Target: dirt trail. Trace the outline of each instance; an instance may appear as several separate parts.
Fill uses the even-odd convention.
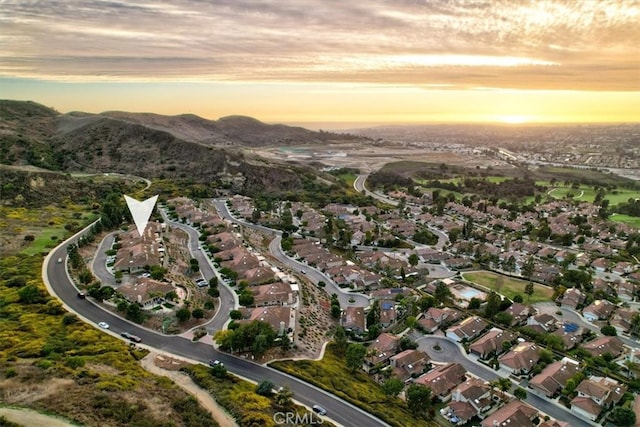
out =
[[[196,384],[185,374],[179,371],[180,367],[190,364],[155,352],[151,352],[146,357],[141,360],[142,367],[155,374],[168,377],[187,392],[195,397],[203,407],[209,411],[221,427],[237,427],[238,425],[232,417],[213,399],[209,393],[201,388]]]
[[[9,421],[27,427],[71,427],[79,425],[55,416],[43,414],[33,410],[25,408],[10,408],[0,407],[0,416],[4,416]]]

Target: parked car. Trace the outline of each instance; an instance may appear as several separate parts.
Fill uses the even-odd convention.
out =
[[[86,298],[86,294],[83,292],[78,292],[77,295],[77,297],[81,299],[85,299]]]
[[[129,339],[131,335],[127,332],[122,332],[120,335],[125,338]]]
[[[217,360],[209,360],[209,366],[213,367],[216,366],[223,366],[225,365],[221,362]]]
[[[104,322],[99,322],[98,325],[101,328],[105,329],[109,329],[109,327],[108,323]]]
[[[320,415],[326,415],[327,411],[322,407],[318,405],[313,405],[312,410]]]
[[[63,259],[62,258],[58,258],[57,261],[58,263],[62,263],[63,261]]]
[[[135,335],[131,334],[127,332],[123,332],[122,331],[121,336],[126,338],[130,340],[131,341],[138,343],[142,341],[143,340],[139,337]]]

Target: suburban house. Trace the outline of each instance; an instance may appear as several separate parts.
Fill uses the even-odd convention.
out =
[[[391,301],[381,301],[380,304],[380,326],[383,328],[387,328],[393,324],[397,319],[398,314],[396,309],[395,302]]]
[[[453,323],[459,319],[463,314],[459,311],[450,307],[440,308],[432,307],[428,309],[423,318],[419,319],[418,324],[428,333],[433,333],[443,326]]]
[[[528,342],[522,342],[507,353],[498,358],[499,363],[512,371],[512,375],[519,376],[525,376],[529,374],[531,370],[537,363],[540,357],[539,354],[540,348],[535,344]]]
[[[150,309],[164,302],[164,297],[168,292],[175,291],[175,287],[168,283],[159,281],[149,278],[138,278],[134,284],[125,284],[117,288],[117,291],[125,297],[128,301],[138,303],[143,309]]]
[[[623,353],[624,349],[623,343],[618,337],[612,336],[601,336],[592,341],[585,343],[581,347],[591,354],[594,357],[601,356],[607,353],[611,354],[615,359]]]
[[[618,403],[627,390],[627,387],[608,377],[597,377],[593,376],[581,382],[576,389],[577,395],[571,402],[571,410],[577,414],[594,421],[598,418],[603,409],[609,408]]]
[[[367,349],[368,354],[365,358],[364,369],[367,373],[373,367],[383,364],[387,364],[392,356],[396,354],[399,346],[400,337],[387,333],[381,333],[376,339]]]
[[[496,328],[492,328],[491,330],[471,344],[469,348],[470,352],[476,355],[482,359],[488,359],[493,356],[503,353],[503,345],[514,341],[517,337],[514,333]]]
[[[281,336],[288,332],[289,329],[295,329],[295,316],[290,307],[276,306],[270,306],[268,307],[261,307],[250,309],[246,309],[240,310],[245,314],[245,318],[238,320],[238,323],[250,322],[256,320],[268,323],[277,332],[278,336]]]
[[[363,334],[366,330],[366,316],[362,307],[356,307],[350,306],[344,309],[341,319],[341,324],[344,329],[348,331],[352,332],[357,335]]]
[[[557,327],[558,320],[553,315],[546,313],[541,313],[530,317],[527,319],[526,326],[530,327],[535,330],[539,332],[550,332],[554,331]]]
[[[477,378],[473,377],[464,382],[454,389],[451,395],[451,401],[447,407],[450,419],[455,416],[458,420],[458,424],[463,424],[470,420],[472,417],[477,416],[489,410],[492,404],[490,387],[483,381]]]
[[[279,282],[269,284],[256,286],[250,288],[254,296],[254,305],[258,307],[260,306],[277,305],[289,305],[295,303],[295,295],[292,290],[291,285]]]
[[[430,359],[428,355],[420,350],[409,349],[390,357],[390,365],[392,369],[392,375],[397,378],[405,382],[422,374],[428,367],[430,363]]]
[[[519,325],[523,325],[527,320],[531,313],[530,307],[520,303],[514,303],[504,311],[512,316],[513,319],[510,326]]]
[[[560,300],[561,306],[569,307],[575,309],[580,305],[584,303],[585,299],[585,295],[577,288],[571,288],[566,290],[563,296]]]
[[[545,367],[540,374],[536,375],[529,380],[529,387],[536,391],[545,395],[551,398],[555,397],[566,385],[569,379],[582,370],[578,362],[568,358],[564,358]]]
[[[455,341],[460,342],[464,340],[472,340],[479,336],[488,326],[488,324],[485,320],[478,316],[472,316],[451,327],[446,330],[446,337]]]
[[[538,417],[538,410],[530,406],[519,400],[514,400],[486,417],[481,423],[482,427],[510,426],[519,427],[534,427],[535,425],[533,421]]]
[[[614,314],[610,322],[610,324],[616,328],[618,334],[628,333],[631,327],[633,316],[639,312],[636,310],[631,309],[619,308]]]
[[[152,265],[162,265],[164,258],[164,248],[161,236],[162,224],[155,222],[149,222],[146,227],[142,236],[138,234],[137,230],[134,226],[128,231],[119,235],[119,241],[120,247],[117,251],[115,264],[113,266],[115,270],[131,273],[139,272]]]
[[[440,400],[440,401],[445,402],[449,400],[451,396],[451,392],[466,379],[466,370],[460,363],[449,363],[451,364],[441,365],[427,373],[424,374],[414,380],[413,383],[429,387],[432,391],[432,395]]]
[[[610,302],[606,300],[597,300],[590,304],[583,309],[583,316],[587,321],[592,322],[599,320],[605,320],[609,318],[616,306]]]
[[[578,325],[578,324],[570,322],[564,322],[559,328],[552,332],[554,335],[559,336],[562,340],[564,349],[567,350],[572,349],[578,345],[582,341],[583,337],[583,328]]]

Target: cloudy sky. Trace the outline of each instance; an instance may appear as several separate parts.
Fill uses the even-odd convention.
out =
[[[357,1],[331,0],[217,1],[189,0],[156,1],[78,0],[0,0],[0,98],[31,99],[65,112],[75,110],[94,112],[110,110],[147,111],[165,114],[194,113],[212,119],[231,114],[249,115],[268,122],[422,122],[531,121],[554,122],[640,121],[640,2],[632,0],[439,1],[377,0]]]

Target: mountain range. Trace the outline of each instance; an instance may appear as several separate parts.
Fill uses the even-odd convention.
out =
[[[32,173],[34,168],[67,173],[115,173],[130,174],[150,179],[183,179],[204,183],[222,182],[233,187],[237,191],[249,194],[261,191],[295,190],[302,187],[302,176],[309,173],[309,168],[290,162],[268,161],[251,153],[253,148],[316,144],[336,144],[358,140],[356,136],[313,131],[298,127],[267,124],[253,118],[241,116],[230,116],[211,121],[192,114],[170,116],[148,113],[135,113],[112,111],[96,114],[77,112],[62,114],[52,108],[30,101],[0,100],[0,165],[4,165],[3,181],[11,180],[10,170]]]

